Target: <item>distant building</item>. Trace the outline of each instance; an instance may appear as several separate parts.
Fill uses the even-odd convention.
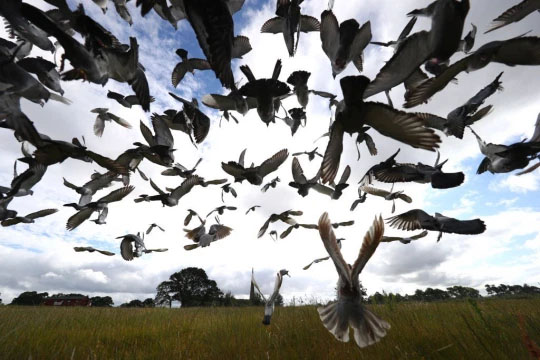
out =
[[[87,296],[63,296],[59,297],[50,297],[43,300],[42,305],[49,306],[91,306],[91,299]]]

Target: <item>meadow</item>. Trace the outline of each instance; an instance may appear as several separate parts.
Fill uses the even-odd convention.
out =
[[[357,348],[354,342],[340,344],[323,326],[314,306],[276,308],[270,327],[262,326],[263,307],[169,309],[165,308],[102,308],[0,307],[0,359],[253,359],[514,359],[533,359],[524,339],[526,332],[535,343],[540,345],[540,299],[486,300],[476,302],[408,303],[368,305],[379,316],[391,323],[392,329],[379,344],[362,349]]]

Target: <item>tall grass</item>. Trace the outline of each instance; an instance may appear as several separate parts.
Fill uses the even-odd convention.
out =
[[[323,327],[314,306],[277,308],[272,319],[272,325],[267,327],[261,324],[264,309],[255,307],[243,308],[139,309],[105,308],[0,307],[0,359],[265,359],[525,359],[530,355],[521,335],[526,332],[532,342],[540,343],[540,299],[525,300],[501,300],[493,301],[434,303],[426,304],[410,303],[370,306],[377,315],[391,323],[392,327],[387,336],[379,343],[364,349],[357,348],[354,342],[340,343]],[[522,317],[521,330],[518,315]]]

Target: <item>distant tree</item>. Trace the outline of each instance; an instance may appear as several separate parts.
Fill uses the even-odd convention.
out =
[[[60,293],[56,294],[50,295],[51,298],[70,297],[85,297],[86,295],[76,293],[62,294],[64,293]]]
[[[143,302],[142,301],[144,307],[150,307],[152,308],[156,306],[154,299],[150,298],[145,299]]]
[[[473,288],[461,286],[453,286],[447,288],[447,292],[450,298],[457,299],[476,298],[480,298],[481,296],[478,290],[477,290]]]
[[[18,297],[14,298],[10,304],[11,305],[12,305],[35,306],[40,305],[45,298],[48,297],[48,292],[38,293],[36,291],[32,291],[30,292],[25,292],[21,293]]]
[[[114,303],[111,297],[109,296],[102,297],[98,296],[94,297],[93,297],[90,299],[93,307],[111,307],[115,304]]]
[[[120,307],[125,307],[130,308],[135,307],[140,308],[144,307],[144,305],[142,301],[136,299],[136,300],[129,301],[131,302],[121,304]]]
[[[174,294],[172,289],[173,283],[170,281],[165,281],[161,283],[160,283],[156,289],[157,293],[155,299],[155,304],[159,306],[167,306],[170,308],[172,304]]]
[[[252,306],[260,306],[265,305],[265,302],[262,297],[258,292],[255,292],[250,299],[250,302]]]
[[[3,305],[2,300],[0,297],[0,305]],[[1,292],[0,294],[1,296]]]
[[[214,280],[210,280],[203,269],[193,267],[189,267],[182,270],[171,275],[168,280],[158,285],[156,298],[158,303],[168,302],[166,301],[176,300],[181,302],[182,307],[199,306],[210,306],[220,302],[223,294]]]

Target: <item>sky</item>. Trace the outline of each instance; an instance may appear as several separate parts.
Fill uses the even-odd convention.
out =
[[[326,253],[317,231],[298,229],[282,240],[274,241],[267,235],[257,239],[257,232],[269,215],[291,209],[304,211],[299,223],[315,223],[325,210],[333,221],[355,220],[353,227],[337,229],[336,236],[345,238],[342,251],[349,264],[355,262],[363,237],[376,216],[391,217],[391,203],[371,196],[352,213],[349,206],[357,197],[357,183],[368,168],[401,149],[397,161],[433,164],[437,154],[407,146],[370,130],[380,153],[372,158],[363,144],[358,162],[354,138],[345,135],[340,174],[347,163],[352,169],[350,185],[338,201],[314,192],[304,199],[290,186],[292,156],[264,182],[279,176],[282,182],[265,193],[249,183],[233,184],[239,196],[225,195],[225,204],[239,208],[220,217],[222,223],[233,228],[232,235],[205,248],[187,252],[183,220],[190,208],[203,215],[222,204],[220,187],[195,188],[174,208],[164,208],[159,202],[134,204],[136,196],[154,191],[136,175],[130,179],[135,189],[124,201],[110,205],[107,225],[100,226],[88,221],[69,233],[64,226],[74,211],[61,205],[78,201],[79,195],[62,185],[62,177],[77,185],[85,184],[94,170],[103,171],[98,165],[68,159],[62,164],[51,166],[30,197],[16,198],[11,205],[22,215],[45,208],[56,208],[60,211],[33,224],[0,229],[0,296],[5,304],[25,290],[111,296],[116,304],[154,296],[156,285],[184,267],[202,267],[224,292],[229,291],[238,297],[248,297],[252,267],[263,292],[271,293],[276,271],[284,268],[290,271],[280,290],[286,301],[297,299],[325,301],[334,298],[337,274],[331,261],[316,264],[306,271],[301,268]],[[540,171],[519,177],[512,174],[475,174],[482,157],[475,138],[467,129],[463,140],[442,136],[441,159],[449,159],[444,170],[465,172],[465,183],[456,189],[438,190],[422,184],[396,184],[394,190],[403,190],[414,199],[412,204],[397,202],[396,214],[417,208],[463,219],[481,218],[487,226],[486,232],[477,236],[446,235],[437,243],[437,232],[408,245],[397,243],[381,244],[359,278],[370,294],[378,291],[410,293],[419,288],[465,285],[484,290],[484,284],[502,283],[539,285],[540,279]],[[171,91],[185,98],[200,98],[206,93],[225,93],[212,72],[187,74],[176,90],[170,84],[171,71],[179,60],[174,50],[185,47],[192,57],[204,57],[188,22],[179,22],[177,31],[152,12],[143,19],[133,1],[127,3],[135,24],[131,27],[115,13],[112,2],[106,15],[90,1],[83,2],[86,12],[125,43],[134,35],[140,44],[140,62],[145,66],[151,94],[156,98],[149,114],[137,108],[127,109],[106,97],[107,89],[131,95],[130,86],[110,80],[105,86],[78,82],[63,82],[66,97],[73,102],[70,106],[50,101],[44,107],[22,100],[22,107],[39,131],[61,141],[84,136],[88,148],[113,158],[143,138],[138,129],[140,120],[149,125],[150,115],[170,108],[180,110],[182,105],[167,95]],[[197,173],[207,179],[230,178],[221,168],[221,161],[237,160],[241,151],[247,147],[246,164],[258,164],[285,147],[292,153],[317,148],[323,154],[328,140],[317,138],[327,131],[331,114],[327,101],[311,95],[307,110],[307,124],[291,138],[290,129],[280,120],[267,127],[253,110],[239,119],[240,124],[221,122],[219,112],[200,105],[212,121],[209,137],[196,149],[184,133],[174,132],[176,160],[188,168],[203,157]],[[502,70],[504,91],[497,92],[486,101],[494,110],[473,127],[488,142],[509,144],[531,136],[540,107],[540,69],[536,67],[509,67],[492,63],[478,72],[460,74],[457,82],[414,110],[445,116],[493,80]],[[322,50],[319,33],[301,33],[297,54],[289,58],[282,35],[260,34],[261,25],[274,15],[275,1],[247,0],[235,17],[235,34],[249,36],[253,50],[232,64],[236,81],[246,81],[238,66],[248,63],[256,77],[270,77],[277,58],[284,62],[280,80],[285,81],[292,71],[301,70],[311,71],[309,87],[334,93],[341,99],[340,78],[359,73],[352,64],[336,79],[332,79],[330,62]],[[429,5],[427,1],[364,0],[353,3],[337,0],[333,9],[339,22],[354,18],[361,24],[370,20],[374,42],[395,39],[408,21],[406,12]],[[474,49],[493,40],[506,39],[531,31],[532,36],[540,34],[540,14],[534,13],[518,23],[483,35],[490,22],[516,1],[474,0],[465,24],[464,35],[474,23],[479,29]],[[167,232],[154,231],[145,240],[147,248],[168,248],[169,252],[149,254],[128,263],[120,257],[118,236],[143,231],[153,222],[160,224]],[[0,185],[10,185],[14,160],[20,156],[20,145],[9,130],[0,131]],[[101,106],[132,123],[132,130],[108,123],[102,138],[93,136],[94,114],[89,110]],[[371,45],[364,50],[364,75],[373,79],[393,51]],[[140,168],[160,186],[178,187],[182,179],[160,175],[163,168],[144,160]],[[301,12],[318,18],[327,5],[325,0],[305,0]],[[117,253],[115,257],[73,252],[73,246],[92,246]],[[308,178],[314,176],[320,164],[319,158],[310,163],[305,156],[298,158]],[[396,108],[403,103],[403,86],[398,86],[390,92]],[[429,19],[419,19],[413,31],[430,28]],[[283,102],[287,109],[299,106],[293,96]],[[405,234],[386,225],[385,236]],[[52,55],[35,50],[32,55],[52,59]],[[286,224],[276,223],[269,228],[282,232]],[[32,0],[41,9],[51,8],[44,1]],[[254,204],[263,206],[246,216],[245,211]],[[386,102],[384,95],[376,95],[369,100]],[[98,193],[95,198],[106,195],[113,187]],[[465,56],[460,52],[452,57],[453,62]],[[388,183],[375,185],[389,190]]]

